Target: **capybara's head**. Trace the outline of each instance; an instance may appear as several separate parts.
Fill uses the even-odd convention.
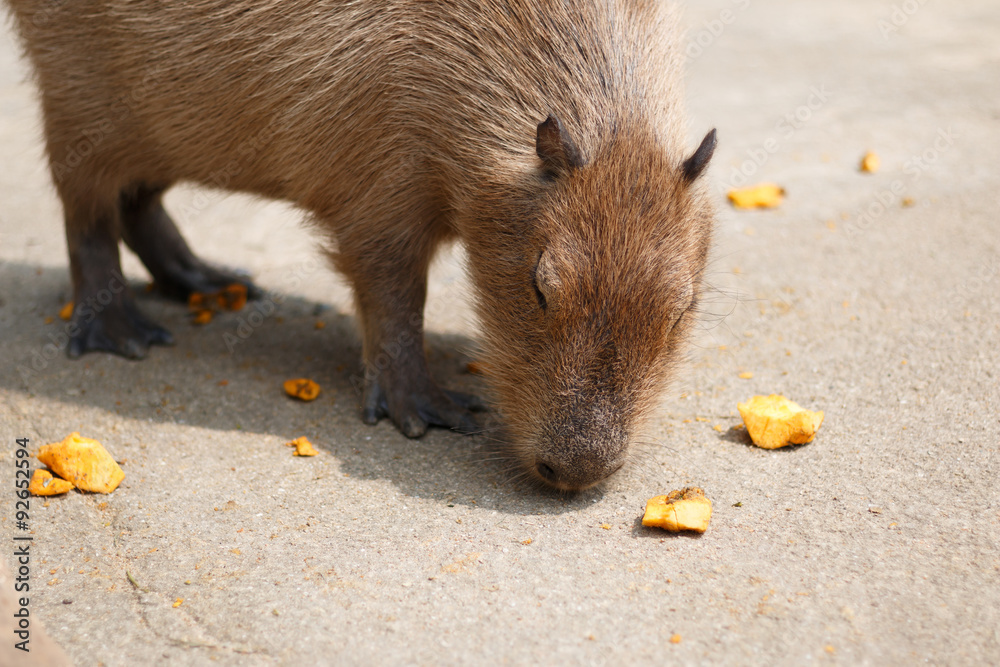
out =
[[[495,239],[469,250],[471,267],[477,287],[487,369],[499,410],[510,432],[512,456],[526,474],[562,490],[582,490],[610,476],[625,463],[636,430],[657,402],[679,357],[693,320],[710,242],[713,214],[702,189],[693,184],[710,160],[716,142],[714,129],[690,157],[670,155],[651,132],[618,132],[590,155],[584,155],[559,120],[551,116],[537,127],[536,148],[540,159],[534,196],[521,197],[508,218],[495,221]]]

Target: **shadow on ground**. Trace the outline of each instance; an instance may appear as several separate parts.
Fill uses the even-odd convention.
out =
[[[576,509],[602,496],[600,488],[573,495],[556,493],[516,478],[503,452],[503,437],[494,415],[481,415],[485,433],[466,437],[437,428],[418,440],[405,439],[386,419],[373,428],[359,421],[360,342],[354,319],[321,303],[273,294],[238,311],[217,315],[209,325],[194,326],[186,306],[145,292],[143,283],[131,283],[143,311],[175,334],[175,346],[153,348],[145,361],[131,361],[99,352],[71,361],[64,353],[66,323],[57,314],[71,296],[67,270],[8,263],[0,266],[0,326],[4,332],[0,387],[41,399],[75,407],[67,413],[89,412],[114,418],[288,438],[304,435],[339,460],[341,473],[360,478],[388,480],[405,495],[483,507],[483,490],[489,490],[496,510],[518,514],[560,513]],[[428,333],[427,352],[433,375],[443,386],[484,396],[487,390],[481,378],[466,372],[476,343],[463,336]],[[306,404],[286,397],[281,383],[294,377],[310,377],[323,389],[319,399]],[[64,431],[89,431],[88,424],[65,424]],[[42,435],[52,442],[67,435],[60,431]]]

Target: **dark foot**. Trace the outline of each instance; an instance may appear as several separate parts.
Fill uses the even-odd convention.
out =
[[[121,273],[117,230],[117,214],[110,205],[102,209],[98,208],[96,216],[91,210],[67,207],[67,238],[70,254],[70,265],[74,288],[74,312],[67,352],[72,359],[93,351],[111,352],[132,359],[145,358],[151,345],[168,345],[174,343],[171,334],[144,316],[135,305],[125,279]]]
[[[140,359],[145,358],[151,345],[173,345],[173,338],[171,333],[145,317],[128,298],[113,302],[99,311],[85,304],[77,306],[73,322],[79,332],[70,339],[68,346],[68,357],[77,358],[86,352],[101,351],[114,353],[129,359]]]
[[[234,284],[243,285],[247,291],[247,298],[252,301],[262,298],[264,293],[241,271],[212,266],[194,257],[194,262],[189,265],[173,267],[170,272],[154,275],[154,283],[157,291],[169,298],[185,302],[192,293],[215,294]]]
[[[122,195],[119,206],[122,222],[122,236],[127,245],[138,255],[152,275],[157,289],[167,297],[185,301],[193,293],[213,294],[234,283],[245,285],[249,299],[260,299],[264,292],[253,284],[246,273],[213,266],[195,256],[162,206],[161,199],[164,188],[142,186]]]
[[[488,404],[479,396],[472,394],[448,390],[443,391],[451,401],[461,407],[473,412],[486,412],[489,408]]]
[[[463,433],[470,434],[482,430],[471,412],[485,409],[484,403],[478,398],[470,395],[444,391],[428,380],[421,383],[410,383],[410,387],[424,385],[422,390],[412,390],[397,382],[393,383],[387,382],[387,373],[380,378],[367,380],[362,399],[362,421],[373,426],[383,417],[389,417],[405,436],[412,438],[423,436],[430,425],[444,427]]]

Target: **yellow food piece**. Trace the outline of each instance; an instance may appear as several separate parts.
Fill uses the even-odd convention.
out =
[[[810,442],[823,421],[824,415],[822,411],[812,412],[805,409],[781,395],[762,396],[758,395],[737,406],[752,440],[759,448],[774,449],[791,444],[802,444]]]
[[[742,379],[751,379],[754,377],[754,373],[749,371],[747,371],[739,374],[739,378]]]
[[[296,439],[285,444],[290,447],[295,447],[296,451],[292,454],[295,456],[315,456],[319,453],[305,436]]]
[[[303,378],[291,379],[284,382],[283,386],[286,393],[290,396],[305,401],[312,401],[320,394],[320,386],[315,382],[311,380]]]
[[[188,302],[189,310],[196,312],[203,311],[206,307],[206,295],[199,292],[193,292],[189,295]]]
[[[38,459],[47,466],[56,474],[68,481],[81,490],[102,493],[112,493],[126,476],[121,468],[102,445],[97,440],[81,437],[79,433],[73,432],[61,442],[43,445],[38,454]]]
[[[734,207],[742,209],[761,208],[770,208],[777,207],[783,200],[785,193],[784,188],[772,183],[764,183],[754,186],[732,190],[728,191],[728,198]]]
[[[704,533],[707,529],[711,515],[711,502],[700,488],[688,487],[683,489],[672,491],[667,495],[657,496],[648,500],[642,522],[643,526],[660,527],[672,532],[689,531]]]
[[[72,301],[67,303],[60,309],[59,313],[59,317],[63,320],[67,321],[71,319],[73,314],[74,308],[74,304]]]
[[[210,323],[213,317],[213,311],[206,309],[197,311],[192,323],[199,325],[204,325]]]
[[[240,310],[246,305],[248,297],[247,289],[245,285],[238,283],[232,283],[216,294],[216,298],[219,305],[222,309],[234,311]]]
[[[248,297],[247,289],[245,285],[238,283],[233,283],[221,290],[211,293],[192,292],[188,299],[188,306],[190,310],[199,314],[205,311],[226,310],[237,311],[242,309],[246,304]]]
[[[72,483],[62,479],[54,477],[48,470],[40,469],[36,469],[29,484],[29,491],[32,495],[39,496],[50,496],[59,495],[67,492],[74,488]]]
[[[683,637],[679,634],[673,634],[670,639],[670,643],[677,644],[681,643]]]
[[[860,171],[868,173],[873,173],[877,172],[880,166],[880,158],[876,153],[869,151],[863,157],[860,164]]]
[[[176,598],[176,599],[172,606],[173,608],[177,608],[180,607],[183,602],[183,598]]]

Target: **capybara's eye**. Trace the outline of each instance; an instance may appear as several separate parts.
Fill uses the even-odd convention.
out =
[[[531,282],[540,308],[544,311],[547,309],[547,302],[545,297],[539,287],[538,283],[537,278]]]
[[[540,254],[532,273],[532,280],[534,292],[540,308],[544,311],[548,310],[550,306],[558,307],[559,301],[558,295],[562,285],[558,271],[555,266],[553,253],[552,249],[545,249]]]

